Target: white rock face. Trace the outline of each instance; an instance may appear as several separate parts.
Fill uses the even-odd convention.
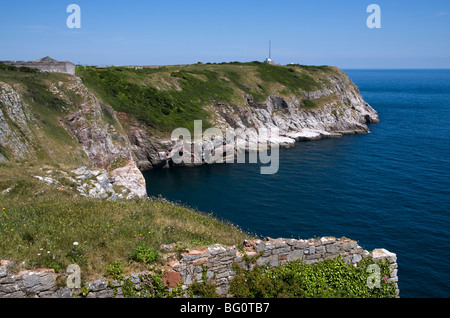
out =
[[[0,145],[4,150],[8,149],[11,153],[12,157],[21,159],[34,154],[35,152],[31,144],[33,139],[29,126],[33,124],[30,120],[30,110],[28,105],[23,102],[19,94],[8,84],[0,81],[0,103],[3,107],[0,110]],[[6,155],[0,150],[0,162],[7,160]]]
[[[75,184],[80,195],[104,199],[108,199],[145,197],[146,191],[145,180],[134,162],[130,143],[127,135],[118,121],[114,111],[108,106],[103,104],[84,86],[79,78],[71,76],[70,80],[50,84],[48,91],[65,102],[68,107],[61,107],[61,116],[58,120],[61,126],[78,141],[79,147],[74,153],[84,151],[92,163],[93,168],[82,167],[74,170],[67,179]],[[0,162],[15,159],[28,159],[32,160],[36,158],[36,147],[48,153],[52,152],[37,123],[31,107],[25,102],[21,92],[22,87],[0,82]],[[117,194],[113,188],[114,177],[109,175],[105,168],[126,162],[126,167],[111,172],[117,179],[117,185],[126,189],[125,193]],[[47,184],[60,187],[61,185],[57,180],[50,176],[35,176],[35,178]],[[75,105],[68,96],[72,94],[77,95],[79,104]]]
[[[304,99],[313,101],[318,106],[309,109],[300,107],[304,102],[293,96],[288,98],[271,94],[264,103],[254,103],[252,96],[244,95],[247,105],[229,105],[222,103],[215,103],[207,108],[214,120],[213,125],[223,131],[222,142],[209,138],[204,138],[200,140],[191,140],[191,144],[184,142],[183,144],[176,140],[161,142],[160,147],[165,147],[168,155],[164,161],[153,160],[152,164],[146,167],[170,166],[170,160],[187,148],[195,149],[195,157],[205,158],[206,152],[216,152],[229,154],[233,152],[261,150],[261,146],[272,143],[277,144],[281,147],[293,147],[297,141],[308,141],[342,136],[346,134],[357,134],[370,132],[367,123],[379,123],[378,113],[364,101],[360,94],[358,87],[354,85],[345,73],[338,71],[324,78],[329,83],[319,90],[303,93]],[[277,130],[276,136],[266,136],[263,131]],[[147,147],[150,153],[152,148],[158,148],[153,144],[151,148]],[[147,155],[147,157],[155,158],[157,156]],[[193,164],[202,164],[198,161]],[[145,134],[141,131],[141,136]]]
[[[145,198],[147,194],[146,189],[146,183],[144,178],[142,174],[134,162],[135,161],[130,161],[127,166],[116,169],[112,171],[111,175],[114,179],[116,185],[126,187],[130,192],[126,195],[125,199],[141,198]],[[119,195],[124,195],[123,193]]]

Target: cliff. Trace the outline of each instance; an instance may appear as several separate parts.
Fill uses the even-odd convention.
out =
[[[203,128],[217,127],[221,132],[241,130],[249,142],[258,142],[253,132],[275,127],[281,132],[276,141],[287,147],[295,146],[296,141],[340,137],[344,135],[369,132],[367,124],[379,122],[378,113],[364,101],[357,88],[344,72],[334,67],[280,66],[254,62],[201,65],[171,66],[155,68],[78,68],[77,76],[53,72],[40,72],[34,69],[0,66],[0,195],[2,223],[0,245],[1,259],[8,258],[0,263],[0,297],[70,297],[83,294],[87,297],[114,297],[116,292],[102,279],[88,284],[88,292],[72,291],[57,284],[57,278],[67,279],[66,273],[54,273],[81,259],[72,252],[88,252],[81,258],[83,270],[96,278],[104,276],[104,268],[120,261],[129,264],[130,251],[139,248],[143,240],[162,251],[168,243],[184,241],[182,250],[171,250],[163,269],[168,286],[170,279],[189,284],[205,275],[214,280],[220,294],[226,294],[236,273],[233,264],[241,264],[250,254],[258,265],[282,266],[288,261],[299,260],[311,263],[341,256],[353,265],[366,257],[389,258],[387,279],[396,285],[397,279],[396,255],[380,249],[371,254],[351,240],[330,238],[319,240],[253,240],[244,233],[191,210],[167,202],[137,200],[125,202],[117,199],[146,198],[146,186],[141,171],[174,166],[173,155],[180,151],[180,141],[171,137],[172,130],[182,126],[193,132],[195,120],[202,120]],[[201,149],[212,146],[217,152],[224,148],[224,143],[209,138],[192,141],[192,147]],[[243,238],[247,238],[243,246],[210,245],[208,249],[196,250],[197,245],[230,244]],[[248,150],[246,144],[236,144],[233,155],[240,150]],[[22,262],[16,275],[11,260]],[[101,198],[109,201],[86,200],[79,197]],[[79,241],[83,244],[75,250],[71,243]],[[127,287],[128,281],[115,287]],[[44,245],[48,255],[41,255]],[[133,271],[142,265],[134,264]]]
[[[10,163],[29,161],[38,166],[43,167],[48,164],[55,164],[60,167],[60,172],[30,176],[49,184],[60,187],[63,180],[70,183],[70,188],[77,194],[103,198],[114,198],[122,196],[130,197],[146,197],[145,181],[134,162],[131,151],[131,146],[126,135],[111,108],[102,103],[84,86],[79,78],[70,75],[33,72],[18,70],[0,70],[0,162]],[[3,175],[3,191],[10,192],[17,181],[5,171]]]
[[[358,88],[345,73],[334,67],[319,67],[295,65],[282,66],[253,62],[242,63],[172,66],[139,69],[114,67],[105,69],[78,67],[77,76],[63,74],[39,72],[32,69],[1,66],[0,74],[0,161],[37,160],[41,165],[51,162],[69,165],[66,173],[71,172],[79,193],[97,195],[106,191],[115,199],[117,192],[104,181],[105,188],[98,182],[86,188],[80,180],[93,174],[87,172],[84,177],[74,174],[80,167],[102,169],[95,176],[107,173],[110,183],[126,189],[120,192],[145,197],[145,187],[141,171],[167,167],[175,164],[172,160],[173,155],[181,150],[179,141],[170,137],[173,129],[183,127],[193,131],[194,120],[203,120],[203,129],[215,127],[224,132],[239,129],[244,133],[247,144],[234,144],[231,156],[242,150],[248,150],[248,144],[262,142],[255,139],[255,133],[264,129],[278,128],[280,135],[276,141],[287,147],[295,146],[295,141],[337,137],[342,135],[368,132],[367,123],[379,122],[378,113],[362,99]],[[192,141],[192,146],[202,149],[213,147],[215,151],[224,151],[225,142],[204,138]]]
[[[203,119],[203,129],[211,127],[219,128],[223,132],[239,129],[246,135],[246,144],[259,143],[255,138],[255,133],[265,129],[279,128],[279,137],[276,141],[286,147],[294,146],[296,141],[335,137],[347,134],[364,133],[368,132],[367,123],[375,123],[379,121],[378,113],[362,99],[358,88],[345,73],[337,68],[324,66],[320,67],[294,65],[282,66],[254,62],[242,63],[172,66],[148,69],[113,68],[99,70],[90,68],[78,70],[78,74],[86,85],[100,98],[119,112],[119,120],[126,129],[134,157],[140,170],[144,171],[173,165],[172,156],[181,150],[180,143],[170,137],[170,133],[174,128],[183,127],[193,131],[193,120]],[[211,147],[211,140],[206,137],[201,140],[192,140],[192,147],[203,149]],[[213,142],[214,151],[221,151],[226,142]],[[234,156],[240,149],[249,150],[245,145],[234,145]]]

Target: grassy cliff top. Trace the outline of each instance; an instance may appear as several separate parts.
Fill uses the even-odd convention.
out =
[[[177,127],[192,128],[194,119],[203,119],[205,128],[210,124],[210,117],[204,107],[217,103],[225,103],[229,105],[246,105],[245,95],[251,96],[254,102],[265,102],[269,96],[274,94],[289,98],[293,95],[301,101],[304,99],[303,92],[309,92],[322,89],[329,84],[327,78],[340,72],[337,68],[325,66],[305,66],[292,64],[287,66],[273,65],[258,62],[244,63],[235,62],[231,63],[183,65],[136,69],[121,67],[100,68],[77,66],[77,75],[81,77],[85,85],[89,87],[101,100],[110,105],[117,111],[134,115],[137,119],[145,121],[158,130],[170,131]]]
[[[64,271],[69,264],[75,263],[81,266],[83,280],[93,280],[107,274],[108,265],[119,262],[125,266],[125,273],[145,271],[149,265],[132,257],[137,248],[158,255],[162,244],[178,243],[178,248],[197,248],[215,244],[232,245],[239,244],[251,236],[233,225],[214,216],[159,199],[147,200],[101,200],[74,196],[75,192],[61,174],[59,179],[55,173],[62,167],[49,165],[42,167],[24,162],[22,163],[0,163],[0,260],[13,260],[18,264],[25,262],[25,269],[48,268]],[[47,185],[32,176],[45,174],[47,170],[53,171],[53,178],[60,182],[59,187]],[[9,193],[1,193],[12,187]]]

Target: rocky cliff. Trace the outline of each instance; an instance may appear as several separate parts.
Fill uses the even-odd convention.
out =
[[[43,73],[33,70],[4,68],[0,69],[0,161],[31,160],[44,164],[50,162],[67,165],[79,194],[107,198],[145,196],[145,184],[141,171],[174,166],[173,156],[183,150],[180,140],[172,139],[171,132],[176,127],[187,127],[191,132],[194,119],[203,120],[204,128],[217,127],[222,133],[233,131],[232,140],[207,137],[192,141],[191,147],[198,149],[212,149],[234,157],[239,150],[248,150],[248,144],[262,142],[254,135],[264,129],[278,129],[279,135],[275,141],[286,147],[295,146],[296,141],[335,137],[350,134],[369,132],[367,124],[379,122],[378,113],[362,99],[358,88],[345,73],[335,67],[275,66],[257,63],[178,66],[136,70],[114,68],[103,70],[91,68],[78,70],[77,76]],[[246,143],[238,144],[236,139],[237,128],[245,135]],[[97,180],[98,175],[107,176],[106,180]],[[225,147],[234,142],[230,151]]]
[[[62,176],[70,182],[80,195],[102,198],[114,198],[122,196],[130,198],[146,196],[145,181],[135,164],[127,136],[118,122],[112,109],[102,103],[84,86],[79,78],[72,76],[59,74],[23,73],[19,71],[3,71],[0,78],[0,162],[29,161],[39,165],[54,163],[65,167]],[[48,184],[60,185],[58,178],[47,175],[37,175],[36,178]]]
[[[239,129],[245,136],[245,144],[236,144],[236,140],[231,141],[231,148],[235,155],[239,150],[249,150],[249,145],[261,143],[257,138],[256,134],[260,131],[266,129],[278,129],[279,137],[274,141],[285,147],[293,147],[297,141],[307,141],[327,138],[340,137],[347,134],[361,134],[369,132],[368,123],[379,123],[379,117],[376,111],[367,103],[363,99],[358,88],[345,73],[336,68],[326,68],[326,70],[314,75],[320,84],[310,89],[300,89],[295,93],[287,93],[286,85],[280,85],[266,91],[267,95],[262,101],[258,101],[245,89],[234,88],[240,97],[230,102],[224,102],[217,100],[211,100],[203,106],[208,112],[210,124],[223,132],[222,140],[216,141],[206,138],[192,141],[192,148],[206,149],[212,145],[215,152],[226,152],[225,146],[230,146],[230,140],[226,140],[225,133]],[[143,171],[176,165],[171,160],[173,156],[183,150],[183,144],[176,139],[172,140],[169,136],[159,136],[147,125],[134,122],[128,131],[133,153],[139,168]],[[239,83],[253,93],[257,90],[249,84]],[[176,88],[182,91],[181,85],[177,82]]]

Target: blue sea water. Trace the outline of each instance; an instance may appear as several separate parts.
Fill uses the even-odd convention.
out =
[[[348,237],[357,240],[364,249],[385,248],[398,255],[400,296],[406,298],[435,298],[450,297],[450,101],[450,70],[347,70],[346,72],[359,88],[364,99],[379,112],[381,123],[370,125],[371,134],[346,136],[342,138],[298,143],[294,149],[280,149],[280,169],[276,175],[261,175],[258,164],[226,164],[210,165],[194,168],[175,168],[145,173],[149,196],[162,196],[230,221],[243,229],[263,236],[305,238],[324,236]]]

